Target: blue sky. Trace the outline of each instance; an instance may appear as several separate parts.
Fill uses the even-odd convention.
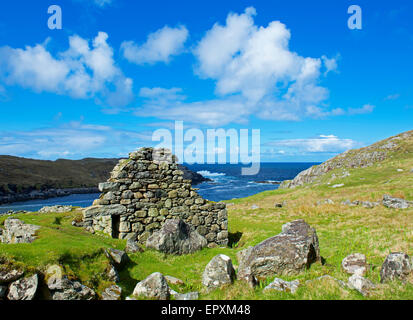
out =
[[[412,129],[413,109],[413,3],[409,1],[242,1],[140,1],[110,0],[22,1],[0,2],[0,153],[42,159],[124,156],[138,147],[154,145],[152,134],[154,130],[173,127],[174,121],[184,121],[185,129],[261,129],[261,161],[323,161],[349,148],[361,147],[395,134]],[[50,30],[47,25],[48,17],[47,9],[52,3],[62,7],[63,30]],[[362,30],[349,30],[347,8],[354,3],[362,8]]]

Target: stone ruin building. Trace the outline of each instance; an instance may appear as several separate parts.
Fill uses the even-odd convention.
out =
[[[120,160],[113,170],[109,179],[105,182],[99,184],[99,189],[102,193],[92,206],[84,210],[83,214],[84,226],[92,231],[105,233],[119,239],[135,238],[143,244],[151,234],[161,228],[166,220],[173,219],[181,219],[189,225],[191,230],[195,230],[208,241],[208,247],[226,246],[228,242],[228,225],[226,205],[209,201],[202,198],[191,185],[191,180],[184,180],[182,171],[178,170],[177,159],[168,149],[143,148],[129,154],[129,158]]]

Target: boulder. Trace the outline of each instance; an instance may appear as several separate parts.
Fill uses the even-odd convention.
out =
[[[105,290],[102,294],[102,300],[110,300],[114,301],[117,300],[121,300],[121,295],[122,291],[121,287],[120,287],[116,285],[112,285],[111,287],[105,289]]]
[[[235,271],[231,259],[225,255],[221,254],[214,257],[207,265],[203,273],[202,278],[202,284],[206,287],[207,291],[215,289],[227,284],[231,284],[236,278]]]
[[[150,236],[147,240],[146,247],[154,249],[164,253],[181,255],[195,252],[207,246],[207,240],[196,231],[191,229],[190,226],[180,219],[171,219],[166,221],[161,229]]]
[[[94,299],[96,295],[94,291],[90,288],[81,284],[80,282],[75,281],[71,281],[65,277],[56,283],[53,290],[51,290],[52,300],[90,300]]]
[[[129,258],[125,251],[124,251],[111,248],[105,250],[105,254],[107,257],[111,262],[113,264],[117,267],[123,267],[129,260]]]
[[[383,264],[380,272],[381,282],[392,281],[397,279],[401,280],[405,280],[408,275],[413,271],[413,266],[408,255],[404,253],[390,253],[386,258]]]
[[[3,233],[0,239],[3,243],[13,244],[20,243],[31,243],[36,239],[35,235],[37,231],[40,227],[35,225],[27,224],[18,219],[13,218],[9,218],[4,221],[4,228]]]
[[[342,264],[341,264],[344,271],[349,274],[357,274],[361,276],[362,276],[366,273],[367,269],[367,263],[366,258],[364,254],[356,253],[355,253],[346,257],[342,260]]]
[[[290,282],[286,281],[283,280],[279,278],[275,278],[274,281],[264,288],[263,292],[268,291],[275,290],[279,291],[295,293],[297,290],[300,284],[299,280],[295,280]]]
[[[140,253],[144,252],[143,248],[139,245],[137,241],[132,239],[128,239],[127,242],[125,250],[128,253],[135,253],[139,252]]]
[[[33,300],[36,294],[39,280],[37,274],[34,275],[30,277],[21,279],[14,282],[10,284],[9,291],[8,295],[7,296],[8,300]]]
[[[166,280],[164,276],[160,272],[155,272],[142,281],[138,283],[134,289],[133,294],[135,296],[141,296],[149,298],[152,298],[160,300],[168,300],[170,296],[170,290]]]
[[[413,207],[413,201],[409,201],[399,198],[392,197],[388,195],[384,195],[383,198],[383,205],[386,207],[396,209],[405,209],[411,207]]]
[[[370,280],[365,278],[360,275],[356,274],[353,274],[348,280],[348,286],[350,289],[354,289],[361,293],[364,297],[365,296],[369,295],[370,291],[370,290],[375,288],[375,286]]]
[[[22,275],[23,277],[24,272],[19,270],[7,270],[7,269],[3,267],[1,268],[0,269],[0,284],[6,284],[15,281],[21,277]]]
[[[297,220],[284,225],[280,234],[265,240],[254,247],[250,247],[238,253],[239,268],[238,269],[238,278],[248,281],[253,277],[258,279],[262,279],[276,275],[287,274],[295,274],[308,268],[312,263],[320,260],[318,237],[315,229],[311,227],[303,220]]]

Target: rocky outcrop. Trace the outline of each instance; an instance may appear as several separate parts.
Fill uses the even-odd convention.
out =
[[[367,269],[367,263],[366,258],[364,254],[356,253],[355,253],[346,257],[342,260],[342,264],[341,264],[344,271],[349,274],[357,274],[361,276],[362,276],[366,273]]]
[[[4,221],[4,229],[0,234],[0,241],[4,243],[12,244],[21,243],[29,243],[33,242],[36,238],[36,232],[41,228],[35,225],[27,224],[18,219],[13,218],[9,218]]]
[[[225,285],[230,284],[234,281],[236,276],[231,259],[225,255],[221,254],[214,257],[207,265],[203,273],[202,278],[202,283],[208,292],[209,291],[221,287]]]
[[[181,219],[190,226],[191,230],[196,231],[206,239],[209,247],[228,245],[228,230],[227,213],[225,204],[207,201],[197,194],[195,189],[191,188],[191,180],[184,180],[183,173],[179,168],[175,158],[169,150],[162,149],[142,148],[137,151],[130,153],[129,158],[121,160],[111,173],[111,178],[106,182],[100,184],[99,188],[103,194],[95,201],[93,206],[84,210],[84,224],[86,228],[91,228],[96,232],[102,232],[110,235],[115,238],[125,239],[133,233],[140,243],[144,243],[153,233],[161,229],[166,220]]]
[[[310,266],[313,262],[320,260],[319,245],[316,230],[308,225],[304,220],[297,220],[284,225],[280,234],[266,240],[255,246],[241,251],[238,255],[239,266],[238,271],[238,278],[248,281],[253,277],[260,279],[266,278],[274,275],[289,274],[293,274],[304,270]]]
[[[41,190],[36,189],[19,192],[11,192],[0,194],[0,204],[8,203],[25,201],[41,199],[46,199],[53,198],[62,197],[74,194],[86,194],[97,193],[99,192],[98,188],[94,187],[88,188],[79,188],[57,189],[53,188]]]
[[[392,281],[397,279],[401,280],[405,280],[408,275],[413,271],[413,267],[412,262],[407,254],[403,253],[390,253],[386,258],[381,268],[380,275],[382,283],[388,281]]]
[[[338,169],[362,168],[371,166],[375,163],[382,161],[388,158],[391,153],[397,151],[401,146],[400,142],[413,136],[413,131],[409,131],[381,141],[367,147],[355,150],[349,150],[319,165],[314,166],[300,173],[292,180],[283,181],[279,188],[282,189],[293,188],[315,182],[320,177],[333,170]],[[342,177],[348,176],[348,172],[344,170],[342,173]]]
[[[21,279],[11,283],[9,287],[9,291],[7,296],[8,300],[33,300],[36,294],[38,288],[39,280],[37,274],[30,277]]]
[[[295,280],[290,282],[283,280],[279,278],[275,278],[269,285],[265,287],[263,291],[268,291],[275,290],[280,291],[293,293],[293,294],[297,291],[300,284],[299,280]]]
[[[191,180],[191,184],[194,186],[203,182],[213,181],[211,179],[207,178],[196,172],[191,171],[191,170],[186,167],[182,165],[178,164],[178,169],[182,171],[183,173],[183,179],[187,180]]]
[[[133,296],[141,296],[161,300],[168,300],[170,296],[170,290],[166,280],[164,276],[160,272],[155,272],[142,281],[137,284],[133,292]]]
[[[384,195],[383,198],[383,205],[388,208],[397,209],[406,209],[410,207],[413,207],[413,201],[409,201],[399,198],[392,197],[388,195]]]
[[[172,220],[167,220],[161,229],[150,236],[146,243],[146,247],[150,249],[154,249],[167,254],[175,254],[179,255],[192,253],[198,251],[207,246],[208,242],[203,236],[199,235],[196,230],[191,230],[189,225],[184,222],[180,219],[170,219]]]
[[[74,206],[66,205],[57,205],[53,206],[46,206],[41,208],[38,212],[41,213],[64,213],[72,211],[73,207]]]

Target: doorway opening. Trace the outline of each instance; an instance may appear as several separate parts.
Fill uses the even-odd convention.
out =
[[[120,216],[118,215],[113,215],[112,218],[112,238],[114,238],[118,239],[119,237],[120,220]]]

